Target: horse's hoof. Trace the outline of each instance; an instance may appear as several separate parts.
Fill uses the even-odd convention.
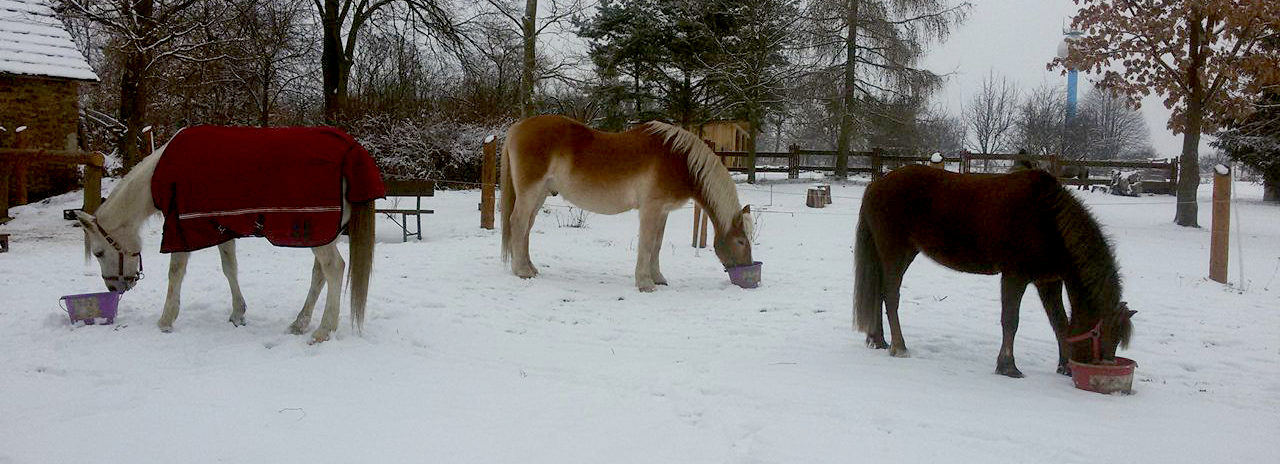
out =
[[[164,326],[162,325],[158,327],[162,333],[172,333],[173,331],[173,327],[171,326]]]
[[[902,348],[890,347],[890,351],[889,353],[891,357],[902,358],[910,358],[911,356],[909,350],[904,347]]]
[[[882,339],[874,339],[869,336],[866,340],[867,347],[874,349],[889,349],[889,344]]]
[[[513,273],[517,276],[523,279],[529,279],[534,277],[538,274],[535,268],[529,267],[531,268],[514,270]]]
[[[322,343],[330,339],[330,335],[328,331],[317,330],[313,335],[310,344],[317,344]]]
[[[656,291],[656,286],[654,285],[641,285],[643,286],[638,286],[639,291],[646,293],[651,293]]]
[[[294,335],[302,335],[308,330],[309,326],[309,322],[303,323],[297,321],[289,326],[289,332]]]
[[[1067,376],[1071,376],[1071,371],[1069,367],[1065,364],[1060,364],[1057,369],[1056,372],[1059,374]]]
[[[230,321],[234,326],[239,327],[247,325],[244,316],[237,316],[232,315],[229,319],[229,323]]]
[[[1023,378],[1024,374],[1020,370],[1014,366],[1009,366],[1007,367],[998,367],[995,373],[1002,375],[1013,378]]]
[[[661,285],[665,286],[668,285],[668,281],[663,276],[659,275],[658,275],[653,278],[654,283],[657,285]]]

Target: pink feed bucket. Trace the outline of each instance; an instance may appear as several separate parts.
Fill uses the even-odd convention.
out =
[[[119,300],[121,294],[112,292],[102,292],[100,293],[90,293],[64,296],[60,298],[60,305],[64,311],[68,313],[70,319],[73,324],[78,321],[82,321],[87,325],[92,325],[101,320],[105,320],[104,324],[112,324],[116,315]]]
[[[754,288],[758,287],[761,277],[762,262],[756,260],[753,264],[749,265],[731,267],[726,269],[729,274],[732,283],[743,288]]]

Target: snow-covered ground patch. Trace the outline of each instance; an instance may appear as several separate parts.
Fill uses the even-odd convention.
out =
[[[498,232],[478,228],[479,191],[439,191],[431,203],[437,214],[424,218],[424,241],[403,243],[390,220],[381,219],[371,303],[363,337],[343,325],[335,340],[317,346],[284,331],[304,301],[312,257],[307,250],[276,248],[257,238],[238,245],[249,326],[229,325],[230,299],[215,251],[198,252],[191,260],[174,334],[155,328],[166,290],[167,257],[159,253],[159,220],[144,228],[146,279],[124,297],[114,326],[71,326],[56,304],[60,295],[102,291],[96,265],[84,265],[80,230],[60,216],[81,201],[75,194],[12,209],[16,219],[0,229],[12,235],[12,248],[0,260],[0,463],[109,462],[133,463],[214,462],[656,463],[1036,462],[1083,463],[1273,462],[1280,451],[1280,208],[1260,203],[1261,187],[1238,183],[1242,255],[1233,236],[1230,287],[1208,281],[1209,191],[1202,194],[1201,230],[1175,226],[1171,196],[1121,197],[1080,192],[1115,243],[1136,328],[1132,347],[1122,354],[1139,362],[1133,396],[1101,395],[1078,390],[1055,372],[1056,346],[1037,297],[1027,296],[1015,351],[1024,380],[993,375],[1000,338],[998,277],[959,274],[919,258],[905,277],[902,320],[913,359],[897,359],[863,346],[863,334],[851,332],[852,240],[862,185],[834,184],[832,205],[822,210],[804,207],[806,183],[738,185],[760,218],[755,258],[764,262],[762,287],[748,291],[732,286],[710,250],[690,248],[692,213],[687,209],[671,214],[660,262],[671,285],[645,295],[633,288],[637,215],[588,215],[582,228],[556,227],[565,204],[554,196],[536,223],[531,253],[542,274],[529,281],[512,276],[498,260]]]

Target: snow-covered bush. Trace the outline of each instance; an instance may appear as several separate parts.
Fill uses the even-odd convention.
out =
[[[358,121],[353,130],[353,136],[373,155],[384,175],[420,179],[435,179],[439,188],[470,188],[480,181],[483,141],[489,135],[502,135],[510,121],[501,121],[490,124],[463,122],[441,116],[422,116],[410,118],[394,118],[383,115],[370,115]]]

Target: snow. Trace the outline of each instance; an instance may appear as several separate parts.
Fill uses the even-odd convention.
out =
[[[492,143],[495,139],[495,135],[490,135],[486,136],[483,142],[483,143],[487,144]]]
[[[1214,168],[1216,173],[1219,175],[1227,175],[1230,173],[1230,169],[1226,166],[1222,164],[1217,164]]]
[[[79,50],[62,24],[56,17],[47,0],[0,0],[0,73],[65,78],[78,80],[97,81],[97,76]]]
[[[863,186],[833,183],[833,204],[819,210],[804,207],[806,182],[739,185],[759,220],[755,259],[765,262],[760,289],[732,287],[711,250],[690,248],[692,213],[687,209],[671,213],[661,264],[671,285],[645,295],[633,288],[636,214],[590,215],[584,228],[557,228],[555,216],[566,212],[561,197],[552,197],[534,227],[532,255],[542,274],[528,281],[511,276],[498,260],[498,233],[477,228],[478,191],[438,191],[422,242],[403,243],[391,222],[381,218],[371,303],[363,337],[343,325],[335,340],[316,346],[284,331],[303,301],[312,257],[306,250],[272,247],[260,238],[239,241],[240,280],[249,306],[247,327],[230,326],[227,288],[214,251],[193,254],[174,334],[155,328],[165,294],[165,256],[158,253],[159,220],[144,228],[146,279],[122,298],[114,326],[72,326],[56,304],[61,295],[102,290],[96,266],[82,263],[81,232],[60,215],[81,202],[75,194],[12,209],[12,249],[0,259],[0,462],[195,462],[671,463],[1024,462],[1085,463],[1273,462],[1280,453],[1280,277],[1280,208],[1260,203],[1261,186],[1240,182],[1235,206],[1243,253],[1232,255],[1232,285],[1207,281],[1209,207],[1202,207],[1200,230],[1172,225],[1173,197],[1079,193],[1114,240],[1136,326],[1133,344],[1123,355],[1138,361],[1134,395],[1102,395],[1077,390],[1055,372],[1056,346],[1037,297],[1025,297],[1016,353],[1024,380],[992,374],[1000,339],[998,278],[952,272],[924,259],[916,260],[905,279],[902,322],[913,359],[895,359],[863,346],[863,335],[851,331],[852,235]],[[1246,281],[1234,274],[1243,254]]]

